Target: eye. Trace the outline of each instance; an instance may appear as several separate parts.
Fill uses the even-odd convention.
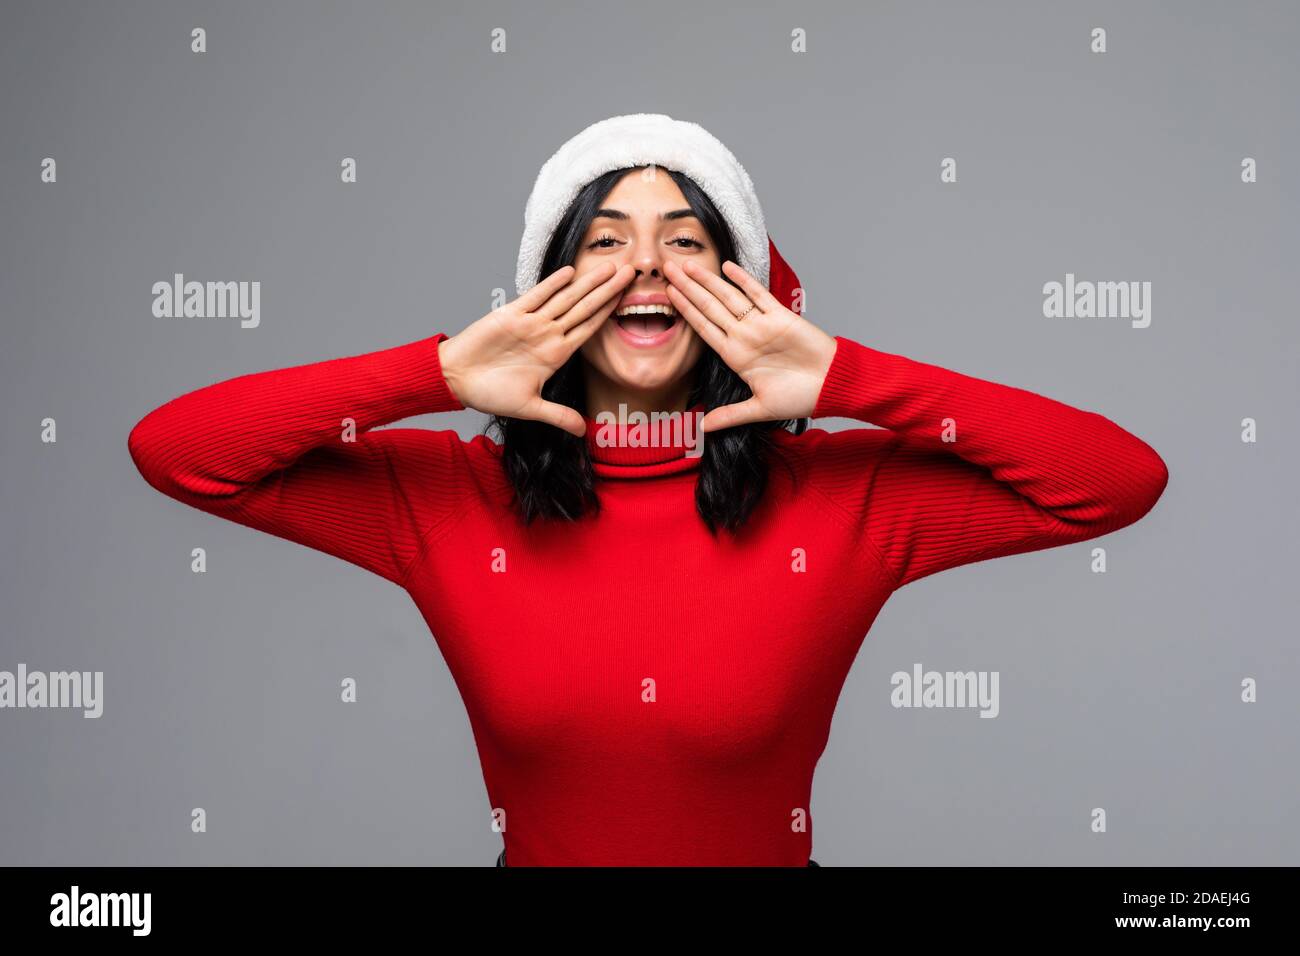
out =
[[[585,247],[589,249],[600,248],[609,248],[610,245],[617,244],[617,238],[604,233]]]
[[[670,244],[675,243],[686,243],[688,247],[693,247],[701,249],[705,248],[704,244],[687,235],[683,235],[670,240]]]

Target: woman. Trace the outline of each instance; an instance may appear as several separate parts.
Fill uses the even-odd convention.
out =
[[[798,282],[769,239],[750,179],[729,151],[700,127],[653,113],[598,122],[567,143],[543,168],[528,202],[516,280],[519,297],[459,331],[351,357],[242,376],[189,392],[151,412],[132,431],[128,447],[144,478],[159,491],[199,509],[328,552],[406,588],[429,625],[467,707],[506,865],[811,865],[810,788],[840,690],[865,634],[892,591],[949,567],[1088,540],[1131,524],[1151,509],[1168,482],[1164,462],[1148,445],[1097,413],[828,335],[803,317]],[[376,425],[468,407],[489,414],[501,438]],[[635,413],[673,413],[681,427],[648,433]],[[805,426],[817,417],[855,418],[865,426],[835,433]]]

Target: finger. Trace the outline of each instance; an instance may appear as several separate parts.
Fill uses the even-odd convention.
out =
[[[553,294],[569,282],[576,270],[570,265],[566,265],[557,270],[545,279],[516,299],[514,304],[524,312],[528,312],[541,305]]]
[[[570,433],[579,436],[585,435],[586,427],[583,417],[573,408],[544,400],[538,395],[519,413],[518,417],[543,422]]]
[[[723,329],[704,316],[690,301],[682,291],[670,284],[667,288],[667,294],[674,308],[715,352],[721,352],[727,340],[727,334]]]
[[[781,305],[774,295],[754,277],[732,260],[728,260],[722,265],[723,270],[741,289],[748,298],[762,311],[770,310]]]
[[[722,406],[709,411],[700,421],[699,426],[702,431],[709,432],[726,429],[753,422],[765,421],[770,418],[757,398],[752,397],[744,402]]]
[[[699,283],[717,298],[728,311],[728,315],[734,318],[750,309],[751,305],[757,305],[757,301],[751,301],[743,292],[721,275],[716,274],[694,262],[689,261],[682,267],[686,274]]]
[[[613,296],[592,315],[568,326],[563,334],[563,341],[571,346],[571,353],[579,348],[609,319],[621,298],[620,296]]]
[[[565,332],[592,317],[607,307],[611,312],[621,299],[621,291],[635,278],[636,270],[631,265],[625,264],[618,267],[613,275],[606,281],[591,291],[556,320],[556,324]]]
[[[736,314],[732,312],[710,291],[676,263],[671,261],[665,263],[665,275],[671,284],[677,287],[696,307],[703,316],[730,334],[736,324]],[[694,275],[698,275],[698,271],[693,270]],[[733,290],[739,296],[738,290]]]
[[[544,304],[533,310],[533,314],[542,321],[553,321],[562,315],[578,301],[617,272],[614,263],[606,261],[576,276],[571,283],[556,291]]]

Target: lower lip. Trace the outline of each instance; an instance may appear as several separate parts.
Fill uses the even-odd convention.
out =
[[[651,336],[643,336],[634,334],[626,329],[615,319],[615,327],[623,341],[634,347],[641,348],[651,348],[660,346],[670,341],[676,334],[683,320],[678,316],[674,316],[673,324],[664,331]]]

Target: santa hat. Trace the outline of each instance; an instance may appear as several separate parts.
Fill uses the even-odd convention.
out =
[[[612,170],[651,164],[688,175],[710,198],[732,230],[738,264],[766,286],[781,303],[794,310],[798,278],[778,252],[766,230],[764,216],[749,175],[728,148],[699,125],[660,114],[640,113],[612,117],[592,124],[569,140],[542,166],[525,206],[525,226],[518,257],[516,283],[519,296],[541,281],[540,266],[555,229],[579,191],[597,177]]]

